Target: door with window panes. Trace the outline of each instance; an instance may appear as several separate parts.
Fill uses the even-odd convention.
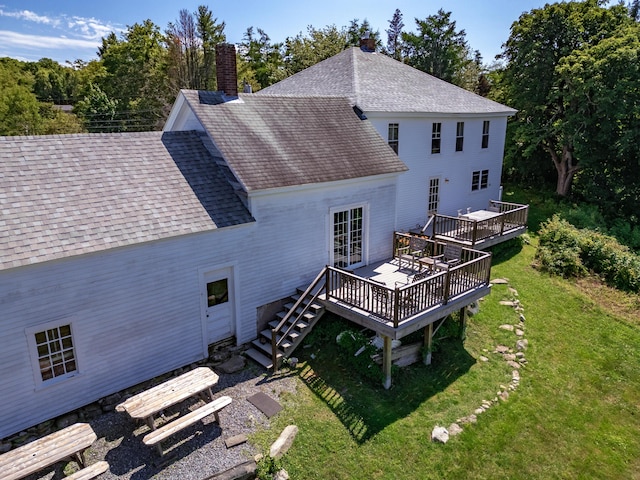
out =
[[[208,344],[227,338],[235,334],[235,326],[233,294],[233,272],[231,268],[217,269],[219,270],[208,271],[203,274],[202,287],[203,300],[202,302],[203,320],[206,326]]]
[[[364,207],[358,206],[359,207],[350,208],[333,212],[333,246],[331,262],[333,266],[343,268],[356,268],[364,264]]]
[[[429,179],[428,204],[428,216],[431,216],[437,213],[439,201],[439,177],[433,177]]]

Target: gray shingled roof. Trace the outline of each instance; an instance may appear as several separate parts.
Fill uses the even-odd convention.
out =
[[[240,95],[240,100],[218,105],[209,105],[201,103],[198,92],[186,90],[182,92],[236,177],[248,192],[273,188],[319,183],[386,174],[404,172],[407,168],[376,131],[369,121],[361,121],[344,98],[297,98],[250,94]]]
[[[148,132],[119,134],[87,134],[21,137],[0,137],[0,269],[4,269],[91,252],[254,221],[201,141],[197,132]]]
[[[339,96],[348,98],[350,102],[366,112],[404,112],[453,114],[451,113],[474,114],[495,113],[514,114],[516,110],[485,98],[434,77],[382,54],[365,52],[358,48],[352,47],[256,93],[257,95],[270,94],[300,96]]]

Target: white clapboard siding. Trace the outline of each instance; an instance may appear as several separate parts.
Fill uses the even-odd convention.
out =
[[[158,375],[201,359],[205,356],[201,302],[201,271],[232,267],[235,282],[236,334],[239,344],[256,338],[256,314],[258,307],[294,293],[295,288],[310,281],[329,260],[330,208],[362,204],[368,207],[369,262],[391,257],[397,177],[388,176],[263,195],[250,198],[256,223],[168,239],[14,269],[0,272],[0,312],[4,340],[0,355],[3,374],[0,391],[0,438],[97,400],[105,396]],[[75,377],[44,386],[35,380],[25,329],[57,321],[72,324],[79,369]]]
[[[397,219],[396,229],[401,230],[411,229],[424,224],[427,220],[429,178],[440,177],[440,199],[438,213],[451,215],[455,215],[459,209],[470,207],[474,210],[486,208],[490,199],[499,198],[506,126],[506,116],[484,116],[480,115],[451,117],[431,115],[392,116],[365,112],[383,139],[387,139],[388,123],[399,123],[399,157],[410,170],[400,175],[398,186]],[[489,169],[489,188],[471,192],[472,172]],[[441,154],[431,154],[431,139],[432,125],[435,121],[442,124],[441,137]],[[458,121],[465,121],[463,152],[455,152],[456,126]],[[489,148],[481,149],[482,128],[484,119],[490,121]]]

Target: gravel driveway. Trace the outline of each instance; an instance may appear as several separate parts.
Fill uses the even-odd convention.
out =
[[[87,463],[92,464],[100,460],[106,460],[111,468],[100,476],[98,480],[123,479],[139,480],[156,479],[187,480],[201,480],[252,458],[258,452],[249,442],[227,449],[225,439],[240,434],[249,434],[261,428],[269,428],[269,419],[245,398],[261,391],[278,401],[283,392],[295,393],[297,382],[296,375],[285,370],[274,376],[268,376],[263,370],[249,363],[241,372],[230,374],[218,373],[221,379],[213,391],[215,397],[226,395],[233,399],[232,403],[220,412],[221,426],[217,425],[212,415],[195,425],[175,434],[163,443],[165,454],[162,458],[156,448],[145,446],[141,439],[148,431],[148,427],[142,423],[136,425],[125,413],[113,412],[105,413],[90,421],[98,439],[86,453]],[[49,470],[27,478],[31,480],[49,480],[61,477],[60,466],[57,471]],[[177,407],[164,411],[164,417],[170,419],[180,411]],[[180,406],[186,413],[186,408],[202,404],[194,399],[192,403]]]

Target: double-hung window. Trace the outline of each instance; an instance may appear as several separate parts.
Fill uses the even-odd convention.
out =
[[[482,170],[480,171],[474,171],[472,175],[472,183],[471,190],[476,191],[482,189],[486,189],[488,186],[488,180],[489,170]]]
[[[399,144],[399,123],[388,123],[388,142],[389,146],[393,149],[396,154],[398,154]]]
[[[436,154],[441,152],[441,129],[442,123],[433,123],[432,125],[431,154]]]
[[[481,148],[485,149],[488,148],[489,142],[489,137],[490,121],[483,121],[482,140],[481,144]]]
[[[455,151],[463,151],[464,131],[464,122],[457,122],[456,133],[456,144]]]
[[[65,378],[73,377],[78,373],[77,357],[72,332],[72,323],[54,323],[42,326],[30,328],[26,332],[34,366],[36,379],[43,385]]]

